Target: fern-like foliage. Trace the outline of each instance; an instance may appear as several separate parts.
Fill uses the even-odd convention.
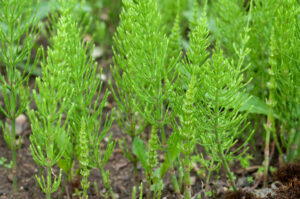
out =
[[[49,169],[56,163],[61,167],[71,180],[72,178],[72,165],[77,158],[80,163],[83,177],[84,198],[89,184],[87,181],[89,170],[93,167],[103,167],[107,161],[115,145],[110,136],[109,143],[104,154],[101,148],[101,142],[107,134],[112,122],[108,114],[103,123],[98,121],[102,116],[102,112],[109,94],[107,91],[102,100],[98,94],[102,86],[100,75],[98,76],[97,66],[92,58],[89,50],[92,46],[82,40],[82,30],[79,26],[73,14],[75,8],[77,4],[76,0],[68,1],[60,0],[60,16],[54,19],[54,28],[51,33],[52,39],[48,52],[47,60],[44,60],[42,67],[43,75],[42,79],[36,79],[40,94],[39,96],[34,90],[34,95],[37,106],[37,111],[30,111],[29,115],[32,122],[32,126],[31,147],[34,158],[38,164],[45,166]],[[67,117],[63,123],[62,119],[65,113]]]
[[[190,41],[190,47],[187,52],[185,61],[183,64],[183,68],[185,72],[180,74],[180,76],[187,88],[182,87],[182,91],[179,93],[183,93],[182,99],[176,106],[181,108],[175,109],[179,117],[180,125],[181,127],[179,128],[178,135],[182,140],[178,146],[180,146],[180,151],[183,156],[182,162],[184,173],[184,195],[186,199],[191,198],[192,194],[191,188],[190,175],[192,164],[191,156],[194,151],[196,144],[199,140],[198,123],[199,109],[199,102],[197,97],[202,83],[200,75],[201,75],[201,69],[203,65],[207,60],[209,56],[207,49],[209,45],[209,32],[207,29],[207,19],[205,13],[199,21],[196,11],[198,6],[195,0],[194,3],[194,19],[190,25],[191,31],[189,35]],[[184,92],[185,89],[187,89],[185,93]]]
[[[137,4],[131,1],[127,1],[123,3],[126,10],[126,17],[121,24],[120,28],[124,27],[123,31],[118,28],[118,39],[116,43],[119,49],[120,55],[116,59],[118,65],[124,72],[123,77],[128,78],[128,83],[134,94],[135,99],[134,101],[135,107],[147,122],[161,126],[163,126],[166,121],[166,112],[164,109],[163,104],[166,100],[168,96],[168,93],[164,93],[169,90],[164,88],[163,80],[174,68],[174,63],[165,64],[166,62],[168,45],[166,36],[160,31],[161,23],[161,18],[158,13],[157,6],[155,1],[139,1]],[[175,78],[173,77],[171,81]]]
[[[212,161],[222,163],[235,190],[233,175],[230,170],[228,162],[234,159],[234,155],[240,148],[235,151],[229,150],[235,145],[236,140],[243,131],[244,127],[248,125],[244,123],[248,113],[240,113],[239,109],[245,101],[237,96],[239,92],[243,92],[245,86],[243,72],[246,68],[243,67],[245,57],[250,51],[244,47],[249,38],[248,36],[242,37],[242,47],[239,51],[236,46],[232,46],[239,58],[236,62],[227,60],[223,53],[218,42],[215,50],[213,50],[211,58],[209,58],[208,45],[209,47],[209,34],[206,23],[206,16],[204,15],[198,24],[196,19],[193,20],[190,36],[190,48],[187,53],[187,58],[185,70],[187,75],[183,78],[185,85],[189,85],[187,89],[182,109],[183,111],[180,118],[182,129],[181,135],[186,141],[196,139],[205,149],[207,153],[212,157]],[[187,150],[187,145],[184,149]]]
[[[245,85],[243,82],[244,79],[242,74],[243,68],[240,67],[229,61],[224,58],[223,53],[218,47],[214,52],[211,59],[204,65],[203,70],[202,81],[203,81],[200,98],[202,103],[202,107],[206,107],[201,109],[203,117],[201,118],[204,132],[208,132],[201,135],[201,142],[204,144],[208,144],[207,151],[216,161],[222,162],[230,179],[233,188],[235,188],[232,174],[229,169],[228,162],[234,159],[234,152],[229,150],[235,145],[237,139],[244,129],[243,124],[247,115],[246,113],[239,113],[239,109],[244,102],[245,101],[235,96],[241,91]]]
[[[235,56],[235,51],[233,45],[235,42],[236,44],[236,39],[239,38],[247,22],[246,17],[247,17],[246,8],[244,8],[244,3],[243,1],[235,0],[218,0],[214,5],[216,10],[217,16],[216,22],[217,24],[217,31],[216,36],[220,42],[222,46],[226,47],[226,55],[233,56],[231,55]]]
[[[3,124],[0,120],[0,127],[3,131],[5,140],[12,151],[12,169],[14,174],[17,168],[16,157],[16,151],[20,146],[21,142],[17,146],[16,139],[16,128],[15,121],[17,117],[25,111],[30,101],[30,96],[28,82],[30,76],[34,70],[38,60],[40,59],[40,48],[35,55],[35,60],[33,60],[33,54],[31,51],[34,49],[39,33],[38,21],[36,15],[38,4],[34,5],[35,1],[29,0],[20,1],[14,0],[10,1],[2,0],[0,2],[0,69],[4,72],[0,74],[0,87],[1,97],[3,98],[4,104],[0,106],[0,114],[3,115],[11,121],[11,130],[8,131],[7,124]],[[13,175],[13,185],[15,192],[18,188],[16,175]]]
[[[157,1],[159,10],[162,16],[162,22],[166,28],[166,33],[168,34],[172,32],[172,27],[174,23],[174,18],[175,20],[177,15],[178,16],[181,18],[183,17],[183,12],[186,10],[189,3],[189,0],[165,0],[163,1]]]
[[[66,80],[67,65],[65,61],[67,57],[66,50],[67,45],[63,42],[68,41],[68,36],[66,33],[70,27],[66,17],[62,16],[58,23],[58,34],[53,36],[53,45],[47,49],[48,54],[47,59],[42,62],[42,78],[37,78],[36,83],[39,91],[39,95],[34,89],[33,94],[37,107],[36,111],[33,110],[27,111],[31,122],[32,134],[30,138],[31,143],[30,148],[34,159],[37,164],[41,166],[46,167],[48,172],[47,177],[47,181],[46,185],[43,176],[37,177],[37,179],[41,187],[49,199],[51,194],[58,189],[60,182],[60,178],[54,180],[52,188],[51,185],[51,169],[62,157],[69,146],[70,142],[66,125],[68,122],[70,114],[73,108],[69,106],[69,99],[65,97],[67,95],[65,94],[72,95],[74,90],[69,88]],[[65,112],[67,117],[63,124],[62,119]]]
[[[274,98],[272,102],[270,100],[269,103],[275,112],[280,114],[280,120],[282,124],[280,136],[282,142],[288,151],[287,156],[288,154],[287,160],[292,161],[299,157],[300,152],[298,144],[300,139],[299,132],[299,128],[300,104],[299,97],[300,83],[298,79],[300,72],[299,64],[300,65],[299,59],[300,49],[298,45],[294,45],[300,43],[299,30],[299,2],[295,1],[283,1],[279,0],[277,4],[276,15],[272,29],[270,48],[270,55],[269,60],[270,66],[269,71],[270,79],[267,85],[270,92],[273,92]]]
[[[159,13],[156,0],[148,0],[134,1],[131,0],[123,2],[124,6],[120,19],[121,19],[115,38],[115,56],[114,76],[120,97],[118,98],[117,93],[114,94],[117,101],[118,107],[124,110],[129,110],[127,118],[137,114],[141,116],[143,120],[150,124],[152,128],[148,149],[149,164],[155,160],[151,157],[156,157],[156,153],[157,147],[152,146],[154,139],[158,139],[157,133],[160,131],[162,136],[162,141],[166,143],[166,137],[164,132],[164,128],[173,118],[173,114],[170,114],[170,107],[168,104],[173,93],[173,83],[176,77],[175,67],[180,55],[180,49],[178,50],[180,33],[178,25],[174,27],[172,39],[172,46],[168,47],[168,39],[162,29],[162,19]],[[155,187],[153,192],[159,195],[162,188],[159,181],[151,180]],[[147,172],[154,176],[153,166],[147,168]],[[130,124],[136,125],[135,120]],[[153,180],[153,176],[149,178]]]
[[[202,81],[200,76],[203,65],[209,57],[209,53],[207,49],[209,45],[209,32],[207,28],[207,20],[205,13],[200,20],[195,19],[191,26],[191,31],[189,35],[190,41],[190,47],[187,52],[186,59],[183,65],[186,72],[181,74],[181,77],[185,85],[189,85],[183,100],[182,111],[180,115],[180,122],[182,126],[182,129],[180,134],[184,140],[193,141],[195,142],[196,136],[197,138],[196,131],[197,127],[196,126],[199,107],[198,106],[198,100],[199,90],[201,86]],[[193,151],[193,147],[191,146],[187,149],[187,154],[191,154]]]

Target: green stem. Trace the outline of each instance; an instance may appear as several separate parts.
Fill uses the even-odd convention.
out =
[[[15,119],[11,119],[11,122],[12,128],[10,137],[12,153],[12,166],[13,182],[13,188],[16,193],[18,191],[17,178],[16,172],[17,172],[16,154],[16,147],[15,130]]]
[[[282,149],[281,149],[278,137],[275,131],[275,130],[270,131],[272,132],[272,135],[274,139],[276,147],[279,153],[279,158],[280,156],[284,163],[285,161],[286,163],[285,158],[282,158],[283,154]]]
[[[210,186],[209,185],[210,177],[212,172],[210,168],[209,170],[206,178],[205,187],[205,198],[207,198],[207,194],[209,191]]]
[[[135,183],[138,187],[138,181],[139,183],[138,178],[138,174],[137,163],[136,156],[132,153],[133,158],[134,156],[134,161],[131,163],[133,163],[134,171],[134,175]]]
[[[217,90],[215,98],[216,105],[215,106],[216,115],[215,122],[215,126],[214,126],[216,138],[216,142],[219,155],[222,162],[225,168],[225,170],[232,186],[233,189],[236,193],[237,189],[235,185],[233,177],[227,162],[224,156],[223,150],[221,146],[219,132],[219,93],[218,82],[217,84]]]
[[[159,129],[161,129],[161,136],[163,145],[167,144],[167,140],[165,130],[163,126]]]
[[[51,167],[48,167],[47,170],[47,184],[46,193],[46,197],[47,199],[51,199]]]
[[[171,180],[175,194],[177,195],[175,196],[179,196],[180,194],[180,190],[178,182],[175,171],[174,172],[173,164],[170,170],[171,176]]]
[[[179,178],[179,184],[181,190],[183,188],[183,184],[184,172],[181,165],[180,164],[178,168]]]
[[[265,144],[264,157],[265,155],[264,164],[264,181],[263,183],[265,188],[267,186],[268,176],[269,159],[269,149],[270,141],[271,129],[272,117],[269,115],[268,114],[266,129],[266,135]]]
[[[278,142],[275,130],[275,120],[273,115],[273,111],[275,106],[275,92],[274,88],[276,83],[274,77],[272,66],[271,64],[271,67],[269,71],[270,79],[270,86],[268,87],[269,91],[269,98],[267,103],[269,110],[269,112],[267,118],[267,123],[265,126],[266,134],[265,147],[264,154],[265,158],[264,163],[264,180],[263,184],[265,188],[266,187],[268,183],[268,174],[270,158],[270,153],[269,151],[271,132],[276,142]]]
[[[115,199],[116,198],[114,193],[112,189],[109,177],[109,172],[108,174],[104,171],[103,167],[98,168],[100,169],[101,174],[103,178],[105,188],[107,189],[112,199]]]
[[[135,199],[136,199],[136,186],[133,186],[132,191],[132,197],[130,198]]]
[[[184,174],[184,198],[187,199],[191,199],[191,189],[190,172],[190,167],[189,163],[190,163],[188,156],[189,155],[184,155],[187,157],[185,157]]]
[[[134,173],[135,185],[138,186],[139,184],[139,179],[138,175],[137,162],[138,162],[137,159],[136,155],[132,152],[132,148],[131,150],[131,157],[134,159],[130,162],[133,164],[134,169]],[[131,140],[133,141],[135,138],[136,137],[135,134],[131,134]]]
[[[218,144],[218,151],[220,155],[220,157],[225,168],[225,170],[227,174],[227,175],[229,178],[231,184],[234,191],[235,193],[237,190],[237,188],[236,188],[232,173],[231,172],[227,162],[225,158],[220,144]]]

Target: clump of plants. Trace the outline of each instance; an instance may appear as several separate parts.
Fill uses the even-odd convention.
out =
[[[59,1],[60,5],[60,17],[53,19],[57,22],[53,24],[55,28],[52,34],[52,42],[50,46],[47,50],[47,56],[42,63],[42,78],[37,78],[36,82],[39,93],[34,90],[33,94],[37,107],[37,111],[31,110],[28,111],[31,122],[32,134],[30,137],[32,154],[36,163],[47,171],[47,177],[45,180],[43,175],[36,177],[40,186],[45,193],[47,198],[50,198],[50,194],[57,190],[61,182],[62,170],[66,175],[66,179],[72,180],[75,161],[78,161],[79,167],[77,175],[81,177],[81,186],[83,190],[79,195],[83,198],[88,198],[87,191],[89,186],[88,177],[91,168],[99,168],[104,178],[108,175],[104,173],[103,168],[114,148],[114,143],[110,137],[104,153],[101,150],[101,142],[107,134],[112,122],[111,118],[107,116],[104,123],[97,121],[102,119],[103,109],[109,94],[107,91],[102,100],[98,93],[101,89],[102,83],[98,75],[97,65],[91,57],[90,44],[83,41],[81,31],[72,13],[77,1]],[[61,169],[58,178],[55,177],[52,183],[52,170],[54,165],[58,165]]]
[[[262,145],[264,155],[260,163],[256,186],[261,182],[266,187],[269,183],[269,175],[271,159],[278,156],[278,163],[297,162],[299,158],[300,127],[299,123],[300,111],[300,57],[300,3],[296,0],[251,0],[247,1],[229,0],[206,1],[188,0],[169,1],[143,0],[123,0],[118,27],[117,19],[120,2],[112,1],[97,1],[57,0],[46,21],[47,25],[42,34],[47,33],[49,46],[42,50],[35,44],[39,37],[38,14],[41,8],[35,1],[0,0],[0,63],[1,69],[0,88],[4,103],[0,110],[8,120],[0,123],[4,138],[12,152],[11,164],[6,163],[6,159],[2,158],[0,164],[12,169],[14,190],[17,190],[16,170],[17,166],[16,151],[21,146],[15,135],[16,118],[23,113],[27,114],[31,123],[30,148],[33,159],[40,169],[35,180],[48,199],[59,189],[63,195],[75,181],[80,182],[72,194],[81,198],[87,199],[91,190],[90,173],[93,168],[99,170],[105,190],[103,194],[98,191],[98,182],[93,182],[97,196],[116,199],[109,173],[104,167],[109,160],[117,143],[110,129],[114,121],[123,132],[118,140],[118,147],[133,166],[134,184],[130,198],[163,198],[167,178],[176,197],[185,199],[218,197],[215,188],[221,175],[234,196],[244,192],[239,190],[235,169],[238,162],[243,167],[249,167],[252,159],[259,158],[256,145]],[[109,89],[103,90],[102,71],[93,58],[95,46],[90,42],[89,35],[102,47],[109,45],[115,26],[117,27],[113,37],[112,62],[109,73],[113,74],[107,85]],[[199,193],[195,192],[191,178],[195,170],[203,183]],[[30,94],[28,80],[38,66],[42,75],[35,78],[35,87]],[[110,94],[115,108],[108,112],[104,110],[107,105]],[[30,109],[31,97],[36,105],[36,109]],[[96,20],[89,20],[92,15]],[[140,193],[136,190],[139,185]]]

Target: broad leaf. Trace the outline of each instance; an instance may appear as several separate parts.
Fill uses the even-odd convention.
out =
[[[147,158],[148,160],[147,155],[146,148],[144,143],[140,138],[136,137],[133,142],[132,145],[132,149],[133,153],[137,156],[138,159],[141,163],[144,169],[147,170],[148,167]]]

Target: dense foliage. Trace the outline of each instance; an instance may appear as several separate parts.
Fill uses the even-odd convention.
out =
[[[198,176],[205,176],[205,198],[215,195],[209,182],[217,179],[221,170],[225,172],[232,190],[237,191],[236,178],[231,165],[239,163],[244,167],[250,166],[250,159],[255,159],[255,139],[260,138],[264,141],[264,161],[260,163],[264,186],[268,185],[270,166],[270,146],[273,142],[279,157],[278,162],[283,163],[300,161],[300,2],[296,0],[212,0],[208,1],[186,0],[149,0],[97,1],[63,0],[56,1],[12,0],[0,0],[0,90],[4,103],[0,111],[9,120],[0,122],[5,140],[12,151],[12,173],[17,172],[16,155],[18,147],[15,130],[15,119],[25,111],[30,120],[32,133],[30,137],[32,157],[36,163],[45,173],[40,172],[36,179],[48,199],[60,187],[64,187],[78,176],[81,181],[81,191],[77,190],[75,194],[87,199],[90,185],[88,178],[92,168],[98,168],[107,192],[106,197],[115,198],[108,172],[104,168],[116,145],[113,133],[109,132],[114,119],[122,130],[124,138],[117,141],[124,156],[133,164],[136,185],[141,185],[139,198],[143,198],[143,186],[146,191],[146,198],[162,198],[165,187],[163,177],[169,175],[177,198],[193,199],[190,174],[195,165],[202,168]],[[94,59],[103,54],[102,60],[113,56],[109,73],[113,75],[108,84],[109,90],[103,90],[102,71]],[[108,113],[104,112],[110,93],[116,107]],[[49,44],[45,49],[35,43],[41,37],[46,37]],[[145,183],[139,178],[138,163],[143,167]],[[29,77],[35,77],[35,89],[29,90]],[[56,166],[60,169],[58,177],[52,172]],[[132,198],[136,198],[136,186],[132,190]],[[17,190],[17,180],[14,174],[14,189]],[[36,104],[36,109],[31,109],[31,100]],[[108,144],[102,144],[106,136]],[[163,160],[158,159],[159,154],[163,155]]]

